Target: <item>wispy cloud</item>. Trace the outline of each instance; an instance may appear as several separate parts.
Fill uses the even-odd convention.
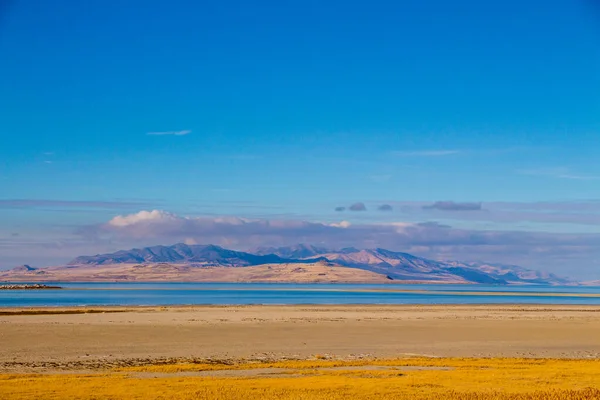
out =
[[[485,223],[486,228],[507,229],[511,227],[520,230],[537,226],[542,230],[552,229],[563,232],[567,231],[572,232],[577,231],[586,232],[595,231],[600,232],[596,227],[600,225],[600,200],[580,200],[576,201],[540,202],[487,202],[483,204],[478,202],[466,203],[449,201],[432,203],[415,201],[409,201],[389,202],[397,209],[412,221],[424,218],[429,218],[434,214],[445,221],[451,220],[459,223],[463,226],[473,226],[472,221],[477,226],[484,226],[479,223]]]
[[[581,180],[589,181],[590,180],[599,180],[600,176],[580,174],[572,172],[569,168],[563,167],[554,167],[550,168],[544,168],[532,169],[518,170],[517,173],[524,175],[538,176],[554,178],[558,179]]]
[[[174,136],[182,136],[190,134],[193,131],[189,130],[181,130],[177,131],[164,131],[148,132],[147,135],[156,136],[165,136],[169,135]]]
[[[420,151],[393,151],[392,154],[396,156],[405,157],[436,157],[454,155],[462,152],[459,150],[422,150]]]
[[[482,203],[466,202],[442,201],[438,201],[430,205],[425,205],[421,207],[427,210],[432,209],[446,211],[478,211],[482,209]]]
[[[53,152],[52,152],[49,151],[41,153],[47,158],[53,158],[53,157],[55,153]],[[52,164],[53,162],[52,160],[48,159],[47,159],[43,161],[47,164]]]
[[[402,151],[392,151],[390,154],[401,157],[439,157],[455,155],[470,156],[479,157],[500,156],[506,154],[528,152],[528,153],[549,150],[545,147],[538,147],[514,146],[513,147],[497,148],[488,148],[444,149],[412,150]]]
[[[600,176],[592,176],[580,175],[568,174],[564,174],[558,177],[563,179],[580,180],[599,180],[600,178]]]

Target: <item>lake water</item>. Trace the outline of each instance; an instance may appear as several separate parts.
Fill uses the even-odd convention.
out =
[[[581,295],[600,294],[600,287],[517,286],[461,285],[415,285],[331,284],[258,284],[204,283],[55,283],[64,288],[60,290],[0,290],[0,307],[132,305],[208,305],[287,304],[559,304],[600,305],[600,297],[581,297]],[[394,292],[389,290],[418,290],[427,293]],[[491,295],[490,292],[510,292],[510,295]],[[476,292],[473,294],[461,294],[461,292]]]

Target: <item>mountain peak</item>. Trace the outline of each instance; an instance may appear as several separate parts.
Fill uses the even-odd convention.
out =
[[[323,254],[326,254],[330,252],[328,249],[304,243],[301,243],[296,245],[279,247],[261,247],[254,249],[253,253],[263,255],[273,254],[283,258],[296,259],[301,259],[308,258]]]
[[[25,264],[16,267],[12,269],[12,271],[17,272],[29,272],[34,271],[37,269]]]

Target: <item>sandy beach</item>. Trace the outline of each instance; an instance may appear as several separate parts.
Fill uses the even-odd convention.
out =
[[[44,315],[33,309],[0,309],[0,366],[5,372],[37,368],[65,368],[84,369],[118,365],[133,360],[142,363],[168,358],[187,359],[306,359],[318,355],[348,359],[364,357],[390,358],[417,355],[439,357],[526,357],[587,358],[600,356],[600,306],[407,306],[234,306],[71,308],[43,309]]]

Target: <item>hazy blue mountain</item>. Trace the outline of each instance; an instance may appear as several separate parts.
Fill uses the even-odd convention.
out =
[[[453,268],[444,263],[415,256],[405,253],[376,248],[363,250],[353,249],[346,249],[342,252],[334,252],[321,255],[331,262],[348,267],[364,269],[383,274],[398,280],[433,280],[459,282],[466,282],[497,284],[503,284],[507,282],[472,269],[468,270],[457,267]]]
[[[306,244],[282,247],[263,247],[255,249],[251,252],[243,252],[226,249],[215,245],[188,245],[180,243],[170,246],[155,246],[92,256],[81,256],[71,261],[68,265],[102,265],[128,263],[142,264],[147,263],[162,263],[189,264],[193,266],[221,266],[242,267],[266,264],[327,262],[333,265],[366,270],[385,275],[394,280],[495,284],[568,284],[572,282],[552,274],[536,271],[513,265],[493,264],[480,262],[436,261],[401,252],[392,251],[380,248],[366,249],[346,248],[336,251]]]
[[[503,280],[509,283],[521,283],[544,284],[548,283],[557,284],[569,284],[574,283],[569,280],[547,272],[533,270],[514,265],[500,264],[496,264],[481,262],[471,262],[449,261],[445,263],[453,267],[460,268],[466,270],[475,270],[497,279]]]
[[[259,255],[225,249],[221,247],[213,245],[188,245],[181,243],[170,246],[154,246],[145,248],[122,251],[118,251],[114,253],[78,257],[70,262],[69,265],[79,265],[83,264],[94,265],[101,265],[125,263],[198,263],[207,265],[224,266],[241,266],[258,265],[272,263],[281,263],[285,261],[279,257],[273,254]]]
[[[294,246],[256,249],[263,254],[272,253],[282,257],[322,257],[335,264],[355,268],[363,269],[383,274],[398,280],[434,280],[491,284],[525,283],[538,284],[566,284],[573,283],[568,280],[549,273],[536,271],[517,266],[478,262],[436,261],[401,252],[396,252],[380,248],[370,249],[344,248],[337,251],[331,251],[308,245],[298,245]]]

